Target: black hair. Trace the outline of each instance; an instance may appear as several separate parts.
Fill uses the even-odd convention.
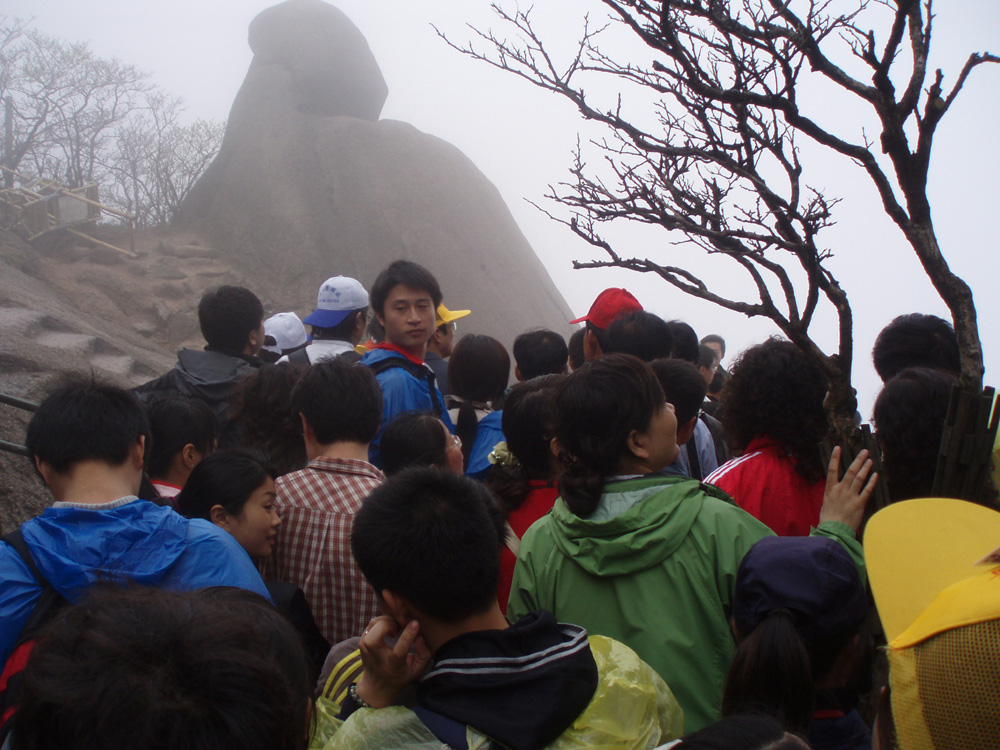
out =
[[[657,359],[650,364],[664,392],[667,401],[674,406],[678,425],[683,425],[699,414],[707,389],[704,378],[693,364],[682,360],[672,359]]]
[[[269,602],[248,590],[215,588],[186,592],[137,587],[98,586],[90,589],[81,605],[64,608],[41,634],[22,676],[18,705],[12,721],[12,746],[21,750],[40,750],[59,747],[93,750],[134,747],[162,750],[177,748],[268,750],[304,750],[312,691],[309,664],[296,630]]]
[[[803,639],[797,626],[797,613],[784,609],[775,609],[766,616],[750,634],[743,634],[728,673],[722,703],[722,715],[749,712],[765,713],[775,717],[787,730],[805,733],[813,718],[816,686],[831,670],[848,643],[860,632],[860,628],[824,638],[810,644]]]
[[[220,504],[229,516],[239,516],[253,493],[263,485],[268,478],[275,479],[274,471],[259,454],[242,450],[220,450],[205,458],[194,467],[184,487],[175,499],[178,511],[186,517],[211,520],[211,507]]]
[[[293,415],[303,414],[315,433],[317,442],[323,445],[341,441],[368,444],[377,436],[382,415],[383,403],[382,392],[375,377],[367,366],[341,358],[333,358],[319,362],[308,369],[293,389],[291,397]]]
[[[587,328],[583,327],[577,329],[570,337],[568,343],[568,350],[569,362],[573,370],[579,369],[585,363],[584,344],[584,338]]]
[[[521,333],[514,341],[512,349],[514,358],[522,379],[527,380],[543,375],[564,373],[569,354],[565,339],[559,334],[546,328]]]
[[[487,610],[496,599],[502,537],[491,508],[494,504],[489,491],[480,483],[462,476],[427,468],[414,468],[393,476],[372,491],[355,515],[350,536],[351,550],[360,570],[377,593],[387,589],[405,598],[427,615],[446,622],[456,622]]]
[[[31,457],[45,463],[59,474],[65,474],[77,463],[90,460],[101,461],[111,466],[120,466],[128,459],[130,451],[142,436],[149,440],[150,430],[146,415],[133,392],[91,381],[69,383],[58,388],[43,401],[28,424],[25,445]]]
[[[671,320],[667,324],[672,335],[673,346],[670,356],[674,358],[688,361],[697,364],[699,354],[699,342],[696,332],[688,323],[677,320]]]
[[[716,343],[720,345],[722,357],[725,357],[726,345],[724,338],[716,334],[708,334],[700,340],[700,345],[706,345]]]
[[[808,750],[809,746],[803,739],[793,734],[787,733],[783,727],[771,717],[757,714],[745,714],[725,717],[716,723],[689,734],[676,746],[674,750]]]
[[[487,484],[497,497],[504,512],[508,514],[517,509],[524,502],[530,489],[529,481],[533,479],[550,479],[552,475],[550,442],[555,434],[556,415],[555,410],[555,395],[567,375],[558,374],[538,377],[515,385],[506,398],[502,418],[502,430],[509,450],[518,460],[520,467],[515,470],[499,465],[493,468],[488,478]]]
[[[448,362],[448,379],[451,395],[461,398],[456,423],[456,433],[462,442],[463,464],[467,467],[478,429],[477,408],[490,407],[496,409],[501,407],[501,401],[510,376],[510,357],[502,343],[496,339],[485,335],[466,334],[455,345]]]
[[[729,378],[729,372],[721,366],[719,366],[714,375],[711,383],[708,388],[708,393],[715,394],[720,394]]]
[[[646,431],[656,410],[665,406],[664,395],[655,375],[648,364],[630,355],[612,354],[593,361],[568,376],[556,395],[557,436],[563,452],[560,458],[566,468],[559,481],[560,494],[570,510],[578,516],[586,518],[594,512],[602,494],[605,477],[613,474],[628,451],[627,440],[633,431]]]
[[[244,448],[260,452],[279,476],[304,468],[308,462],[302,436],[302,425],[297,411],[293,411],[291,397],[295,387],[309,366],[286,362],[275,365],[263,365],[241,380],[234,402],[234,413],[230,423],[239,427],[234,434],[239,436],[238,442]]]
[[[198,316],[202,334],[211,349],[224,352],[241,353],[246,346],[250,333],[259,329],[263,321],[264,313],[262,303],[254,293],[244,287],[225,285],[206,292],[199,301]]]
[[[729,445],[735,454],[742,452],[754,437],[768,436],[781,444],[796,460],[796,471],[808,481],[817,482],[825,476],[825,468],[822,464],[818,444],[827,435],[829,427],[823,404],[828,384],[821,370],[795,345],[785,340],[772,338],[742,352],[734,363],[723,395],[718,417],[723,424]]]
[[[443,298],[438,282],[431,272],[419,264],[406,260],[397,260],[381,271],[371,288],[370,297],[370,303],[375,312],[384,316],[384,306],[389,294],[394,287],[401,285],[416,290],[425,291],[431,296],[435,309],[440,305]]]
[[[672,355],[672,335],[669,325],[659,317],[645,310],[634,310],[616,317],[608,326],[601,338],[603,354],[619,353],[630,354],[647,362]]]
[[[876,399],[873,411],[873,420],[877,438],[882,450],[882,463],[889,495],[892,501],[931,496],[934,477],[952,389],[957,381],[956,377],[945,371],[928,368],[906,368],[888,381]]]
[[[379,321],[377,316],[373,315],[368,319],[367,332],[368,337],[377,343],[385,341],[385,329]]]
[[[445,436],[445,430],[438,414],[434,412],[409,412],[401,415],[388,424],[383,432],[379,447],[382,469],[388,476],[414,466],[431,467],[445,467],[447,463],[447,452],[451,446]]]
[[[873,365],[884,383],[907,367],[923,367],[944,370],[958,375],[961,371],[960,351],[956,334],[951,324],[936,316],[917,313],[898,316],[878,334],[872,350]]]
[[[173,394],[156,394],[145,407],[150,428],[151,444],[146,457],[146,470],[151,479],[164,478],[169,472],[173,458],[188,444],[192,444],[199,453],[206,456],[213,450],[218,436],[218,426],[216,418],[210,407],[199,399]]]
[[[698,359],[695,364],[700,368],[710,368],[715,365],[718,360],[718,355],[716,351],[710,347],[705,345],[700,345]]]
[[[366,315],[367,307],[353,310],[335,326],[327,327],[322,327],[314,325],[311,326],[314,340],[333,340],[350,341],[351,337],[355,332],[359,315]]]

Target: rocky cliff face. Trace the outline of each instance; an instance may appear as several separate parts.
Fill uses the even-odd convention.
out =
[[[519,332],[540,325],[562,330],[571,316],[567,306],[517,226],[496,189],[466,156],[449,144],[401,122],[377,120],[386,92],[384,81],[359,31],[341,12],[319,0],[291,0],[262,12],[249,27],[254,59],[234,103],[221,151],[182,207],[181,221],[205,234],[259,283],[252,285],[287,309],[308,309],[321,281],[334,274],[351,275],[369,286],[381,268],[397,258],[410,258],[428,267],[438,277],[449,306],[473,308],[467,328],[494,336],[509,344]]]
[[[199,297],[207,288],[225,283],[247,286],[259,295],[268,313],[286,310],[309,313],[322,280],[339,273],[354,276],[369,286],[381,268],[399,257],[416,260],[436,273],[450,307],[473,309],[462,330],[493,335],[509,346],[520,331],[541,325],[568,333],[569,310],[492,185],[459,150],[404,123],[377,119],[386,96],[386,85],[363,36],[341,12],[319,0],[292,0],[262,12],[249,27],[254,59],[233,107],[222,150],[183,206],[183,225],[145,230],[130,238],[126,231],[107,226],[94,231],[102,240],[123,248],[134,242],[137,258],[57,232],[32,246],[0,228],[0,391],[36,402],[67,377],[93,377],[130,388],[172,368],[177,348],[203,346],[195,314]],[[0,534],[41,511],[52,500],[27,458],[0,451]],[[30,413],[0,405],[0,439],[22,444]]]

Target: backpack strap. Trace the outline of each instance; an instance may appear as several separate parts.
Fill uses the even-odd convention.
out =
[[[294,351],[287,355],[289,364],[295,364],[310,365],[311,361],[305,347]]]
[[[434,372],[428,367],[416,364],[406,357],[398,357],[392,356],[367,365],[376,376],[389,369],[396,368],[401,368],[405,370],[416,379],[425,381],[427,383],[434,410],[440,413],[445,412],[437,395],[437,391]]]
[[[685,445],[689,463],[689,470],[691,478],[701,481],[704,477],[702,471],[695,438],[692,436]]]
[[[35,634],[43,624],[49,620],[62,605],[65,600],[39,570],[19,528],[2,538],[21,557],[40,586],[42,590],[12,649],[0,675],[0,740],[4,740],[9,732],[9,720],[16,710],[16,693],[22,673],[35,645]]]
[[[435,736],[439,740],[454,750],[468,750],[467,727],[462,723],[438,713],[418,704],[412,709],[419,719]]]

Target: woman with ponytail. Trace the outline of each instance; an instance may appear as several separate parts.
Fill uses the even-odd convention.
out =
[[[490,467],[487,457],[494,445],[504,439],[500,426],[503,397],[510,377],[510,357],[502,343],[496,339],[485,335],[468,334],[462,337],[453,349],[448,365],[451,394],[446,399],[455,432],[462,444],[464,472],[476,478],[484,478]]]
[[[501,564],[498,588],[498,600],[502,610],[506,610],[520,540],[531,525],[550,511],[558,494],[557,480],[562,471],[561,465],[550,448],[555,426],[555,395],[565,375],[543,375],[515,385],[508,394],[502,416],[502,428],[507,440],[496,445],[489,455],[489,461],[493,466],[486,483],[497,499],[507,523],[507,539],[501,554]]]
[[[530,528],[521,540],[507,614],[514,619],[541,608],[563,620],[624,642],[668,681],[685,713],[685,731],[694,731],[717,720],[726,672],[735,650],[729,624],[736,571],[745,553],[759,540],[774,533],[738,507],[721,491],[687,478],[656,476],[677,456],[676,420],[649,365],[629,355],[609,355],[592,362],[567,377],[556,394],[554,448],[564,468],[554,509]],[[832,479],[818,534],[832,537],[850,548],[860,564],[861,552],[854,535],[872,486],[864,482],[871,465],[863,454],[838,483],[839,454],[836,450],[831,466]]]
[[[745,555],[737,574],[732,624],[738,647],[727,678],[722,707],[724,716],[751,712],[771,715],[788,731],[806,736],[816,750],[871,750],[872,735],[855,708],[856,697],[847,688],[860,652],[861,634],[868,610],[867,594],[853,562],[841,546],[829,539],[808,537],[786,539],[764,538]]]

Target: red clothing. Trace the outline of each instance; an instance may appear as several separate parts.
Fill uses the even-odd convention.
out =
[[[533,523],[544,516],[551,510],[558,495],[558,487],[544,480],[530,480],[529,484],[530,490],[523,503],[507,517],[507,521],[519,540]],[[516,559],[514,553],[505,545],[501,550],[500,573],[498,585],[498,602],[505,615],[507,606]]]
[[[386,478],[377,468],[365,461],[319,457],[312,460],[305,469],[282,476],[276,480],[276,503],[283,518],[274,553],[262,563],[262,574],[266,578],[294,583],[302,589],[312,609],[323,637],[333,644],[362,633],[372,618],[381,614],[376,595],[362,575],[350,551],[349,536],[353,518],[365,497]]]
[[[810,483],[795,470],[796,462],[779,443],[763,435],[751,441],[742,455],[724,464],[707,477],[705,481],[718,487],[731,496],[740,507],[768,526],[779,536],[807,536],[812,526],[817,526],[825,489],[825,479]]]

